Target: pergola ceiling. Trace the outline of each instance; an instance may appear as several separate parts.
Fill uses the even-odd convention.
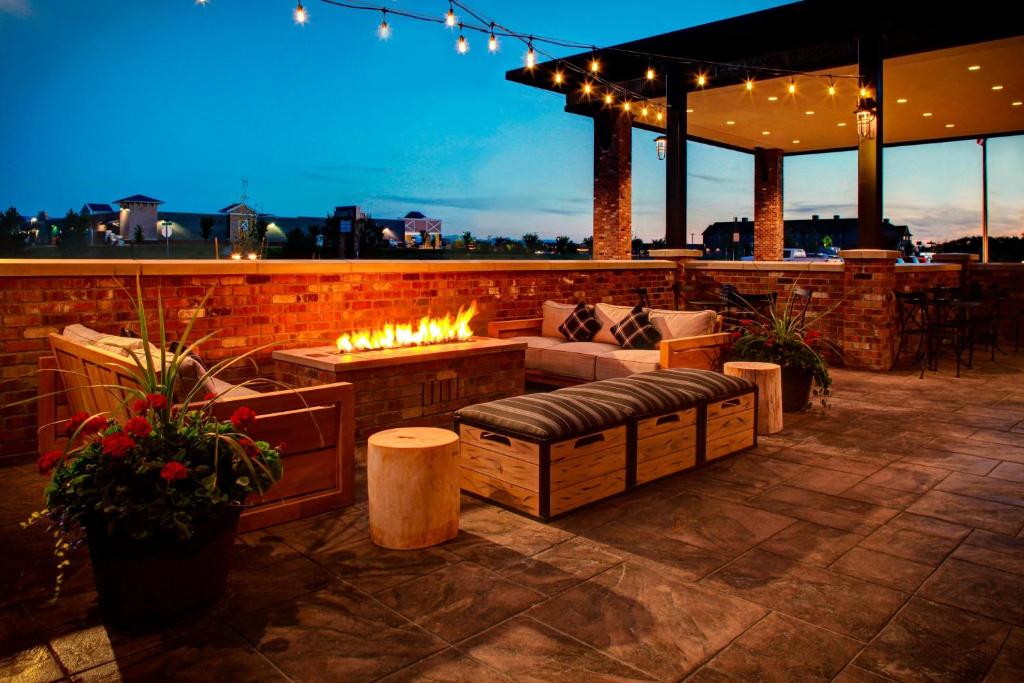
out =
[[[1024,37],[1019,37],[888,59],[884,62],[883,127],[885,144],[926,142],[1024,132],[1024,41]],[[836,96],[827,95],[828,80],[808,77],[796,77],[797,93],[788,94],[789,77],[757,81],[752,92],[741,86],[711,87],[688,94],[687,136],[714,143],[751,150],[757,147],[771,147],[794,153],[856,148],[857,134],[854,116],[858,93],[855,78],[836,78]],[[817,74],[856,75],[855,65]],[[642,119],[636,124],[648,127]]]

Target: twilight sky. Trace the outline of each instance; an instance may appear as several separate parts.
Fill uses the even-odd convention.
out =
[[[238,199],[246,177],[250,202],[275,215],[324,215],[336,205],[356,203],[377,217],[390,218],[414,209],[444,219],[446,234],[469,229],[476,235],[566,234],[579,238],[591,232],[592,124],[588,119],[563,113],[560,96],[504,81],[504,71],[521,65],[523,48],[506,38],[498,55],[488,54],[482,36],[470,33],[471,53],[462,57],[454,51],[454,35],[440,27],[391,16],[392,39],[381,42],[374,33],[379,14],[343,10],[308,0],[309,24],[297,27],[291,20],[292,0],[212,0],[200,7],[191,0],[0,0],[0,79],[7,103],[0,111],[0,203],[30,215],[42,209],[60,215],[70,208],[141,192],[165,200],[167,210],[212,212]],[[885,216],[910,226],[916,239],[940,239],[976,231],[980,222],[980,147],[969,141],[887,150]],[[606,45],[781,4],[752,0],[707,3],[649,0],[641,11],[620,0],[475,0],[474,8],[517,30]],[[752,215],[752,156],[690,142],[688,231],[698,233],[712,221]],[[787,158],[785,169],[786,217],[856,213],[856,158],[854,152]],[[1024,232],[1024,136],[989,142],[990,208],[993,235]],[[655,158],[652,133],[634,131],[633,230],[647,240],[664,235],[664,165]],[[392,6],[443,15],[448,5],[440,0],[387,0]]]

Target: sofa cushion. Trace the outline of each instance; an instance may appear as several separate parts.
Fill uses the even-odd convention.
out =
[[[745,379],[707,370],[691,369],[665,369],[654,372],[638,374],[629,379],[636,381],[659,385],[663,387],[698,393],[708,400],[713,400],[750,390],[755,385],[751,382]]]
[[[680,387],[649,382],[635,381],[640,375],[629,377],[615,378],[598,381],[560,390],[556,393],[578,397],[582,400],[612,404],[627,412],[632,418],[697,406],[703,397],[699,392]]]
[[[557,338],[561,340],[562,336],[558,329],[568,316],[575,308],[577,304],[565,304],[552,301],[545,301],[542,307],[542,324],[541,335],[545,337],[550,337]]]
[[[456,417],[504,434],[519,435],[546,441],[558,440],[606,428],[622,422],[632,416],[625,409],[605,401],[580,401],[578,397],[561,391],[546,393],[529,394],[465,407],[456,412]]]
[[[595,366],[596,360],[600,354],[620,349],[615,345],[592,342],[566,342],[554,347],[542,349],[540,357],[540,370],[548,374],[557,376],[588,380],[593,380],[595,376]]]
[[[660,369],[660,350],[635,350],[619,349],[602,354],[597,357],[595,365],[595,379],[600,380],[628,376],[635,373],[651,372]]]
[[[676,311],[653,309],[649,315],[652,323],[661,335],[664,340],[699,336],[713,333],[717,314],[713,311]]]
[[[560,338],[556,338],[541,336],[517,336],[506,338],[510,341],[525,342],[527,346],[525,361],[525,367],[529,370],[540,370],[540,358],[542,349],[555,347],[567,343]]]
[[[561,335],[570,342],[590,342],[600,328],[600,324],[594,314],[593,307],[580,302],[566,318],[558,328]]]
[[[615,337],[611,331],[613,327],[629,315],[634,307],[616,305],[605,303],[599,303],[594,306],[595,315],[602,326],[595,335],[592,341],[604,343],[619,345],[619,341]]]
[[[646,350],[653,349],[661,340],[661,335],[652,324],[647,313],[639,304],[624,318],[617,323],[612,329],[612,334],[622,348],[632,350]]]

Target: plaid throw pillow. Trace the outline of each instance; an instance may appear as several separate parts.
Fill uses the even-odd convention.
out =
[[[592,307],[580,302],[558,328],[559,332],[570,342],[588,342],[592,339],[601,326],[595,315]]]
[[[653,349],[661,340],[661,335],[650,321],[648,314],[639,304],[623,319],[611,328],[611,333],[624,349]]]

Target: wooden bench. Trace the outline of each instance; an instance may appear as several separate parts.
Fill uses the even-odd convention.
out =
[[[354,390],[350,383],[336,383],[315,387],[253,394],[232,398],[230,390],[213,404],[212,412],[218,419],[227,420],[238,407],[247,406],[256,412],[257,417],[249,432],[253,438],[276,445],[283,442],[282,457],[285,477],[260,497],[249,498],[238,529],[244,532],[350,505],[354,498]],[[66,445],[59,430],[66,413],[106,413],[117,419],[124,419],[124,393],[109,385],[138,387],[138,369],[132,360],[112,352],[83,345],[57,334],[50,334],[52,355],[41,360],[37,415],[39,422],[39,444],[41,452]],[[57,399],[62,396],[66,399],[66,407]]]

